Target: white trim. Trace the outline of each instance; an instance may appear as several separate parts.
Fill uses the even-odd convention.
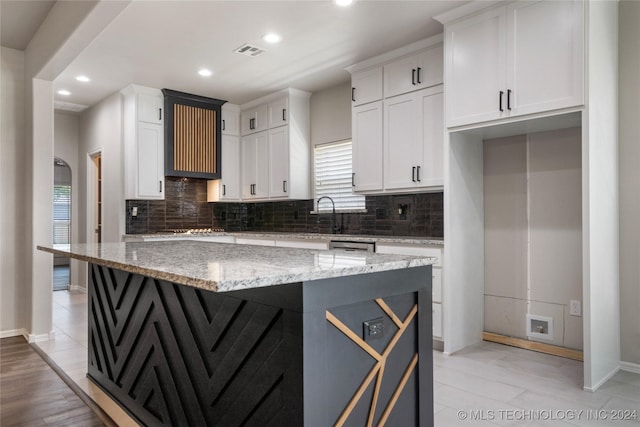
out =
[[[69,287],[69,291],[79,291],[85,293],[87,293],[88,292],[86,287],[79,286],[75,285],[70,285]]]
[[[595,392],[596,391],[604,384],[610,379],[621,369],[620,365],[616,367],[605,376],[597,383],[591,387],[583,386],[583,390],[591,392]]]
[[[55,340],[55,330],[54,332],[53,330],[48,333],[42,334],[35,335],[37,334],[28,334],[27,340],[31,345],[31,343],[40,342],[44,341]]]
[[[296,96],[304,98],[310,98],[312,94],[309,92],[293,88],[287,88],[278,91],[253,100],[247,102],[239,106],[241,111],[263,104],[273,101],[273,100],[288,96],[290,97],[294,97]]]
[[[0,338],[6,338],[10,337],[21,336],[25,337],[26,340],[28,335],[26,329],[22,328],[19,329],[17,329],[2,331],[0,331]]]
[[[467,17],[477,12],[484,11],[497,4],[502,2],[499,0],[493,0],[491,1],[473,1],[462,6],[435,16],[434,15],[433,19],[443,24],[448,24],[458,19]]]
[[[406,55],[413,54],[436,45],[442,43],[444,39],[443,32],[434,36],[424,39],[415,42],[397,49],[387,52],[352,65],[345,68],[345,70],[351,73],[375,66],[380,66],[387,62]]]
[[[629,372],[640,374],[640,364],[629,362],[622,362],[624,361],[620,362],[620,370],[624,371]]]

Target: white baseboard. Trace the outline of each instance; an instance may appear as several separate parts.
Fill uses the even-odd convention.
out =
[[[624,371],[640,374],[640,364],[633,363],[629,362],[620,362],[620,369]]]
[[[50,331],[49,333],[41,334],[29,334],[27,339],[29,343],[41,342],[44,341],[55,340],[55,331]]]
[[[600,381],[591,387],[588,387],[584,386],[583,388],[585,391],[594,392],[596,391],[604,384],[610,379],[621,369],[620,365],[616,367]]]
[[[70,287],[69,285],[69,291],[79,291],[85,293],[87,293],[87,289],[88,288],[75,285],[71,285]]]
[[[0,331],[0,338],[5,338],[18,336],[22,336],[26,338],[28,341],[28,334],[26,330],[27,329],[21,328],[20,329],[8,330],[4,331]]]

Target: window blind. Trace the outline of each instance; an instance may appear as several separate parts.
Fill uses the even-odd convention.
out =
[[[53,244],[70,244],[70,227],[71,205],[71,187],[67,185],[54,185],[53,224]]]
[[[321,197],[328,196],[334,200],[336,211],[365,211],[365,197],[353,193],[352,180],[352,141],[346,141],[334,143],[316,145],[314,149],[314,160],[315,192],[316,200]],[[326,212],[332,209],[331,203],[323,201],[316,209],[317,212]]]

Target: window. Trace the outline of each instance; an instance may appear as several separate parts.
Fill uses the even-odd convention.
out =
[[[365,211],[365,196],[353,194],[352,179],[352,141],[343,141],[341,142],[315,145],[314,154],[315,194],[316,202],[319,197],[328,196],[334,200],[336,211]],[[316,206],[316,212],[326,212],[332,209],[331,203],[321,202],[320,207]]]
[[[71,205],[71,186],[65,185],[54,185],[53,224],[53,244],[70,244],[70,227]]]

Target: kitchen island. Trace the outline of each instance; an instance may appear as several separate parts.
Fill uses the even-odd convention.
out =
[[[431,426],[433,422],[431,330],[431,258],[375,254],[293,249],[177,240],[179,241],[84,244],[40,249],[89,262],[89,377],[143,425],[293,426],[374,425]]]

